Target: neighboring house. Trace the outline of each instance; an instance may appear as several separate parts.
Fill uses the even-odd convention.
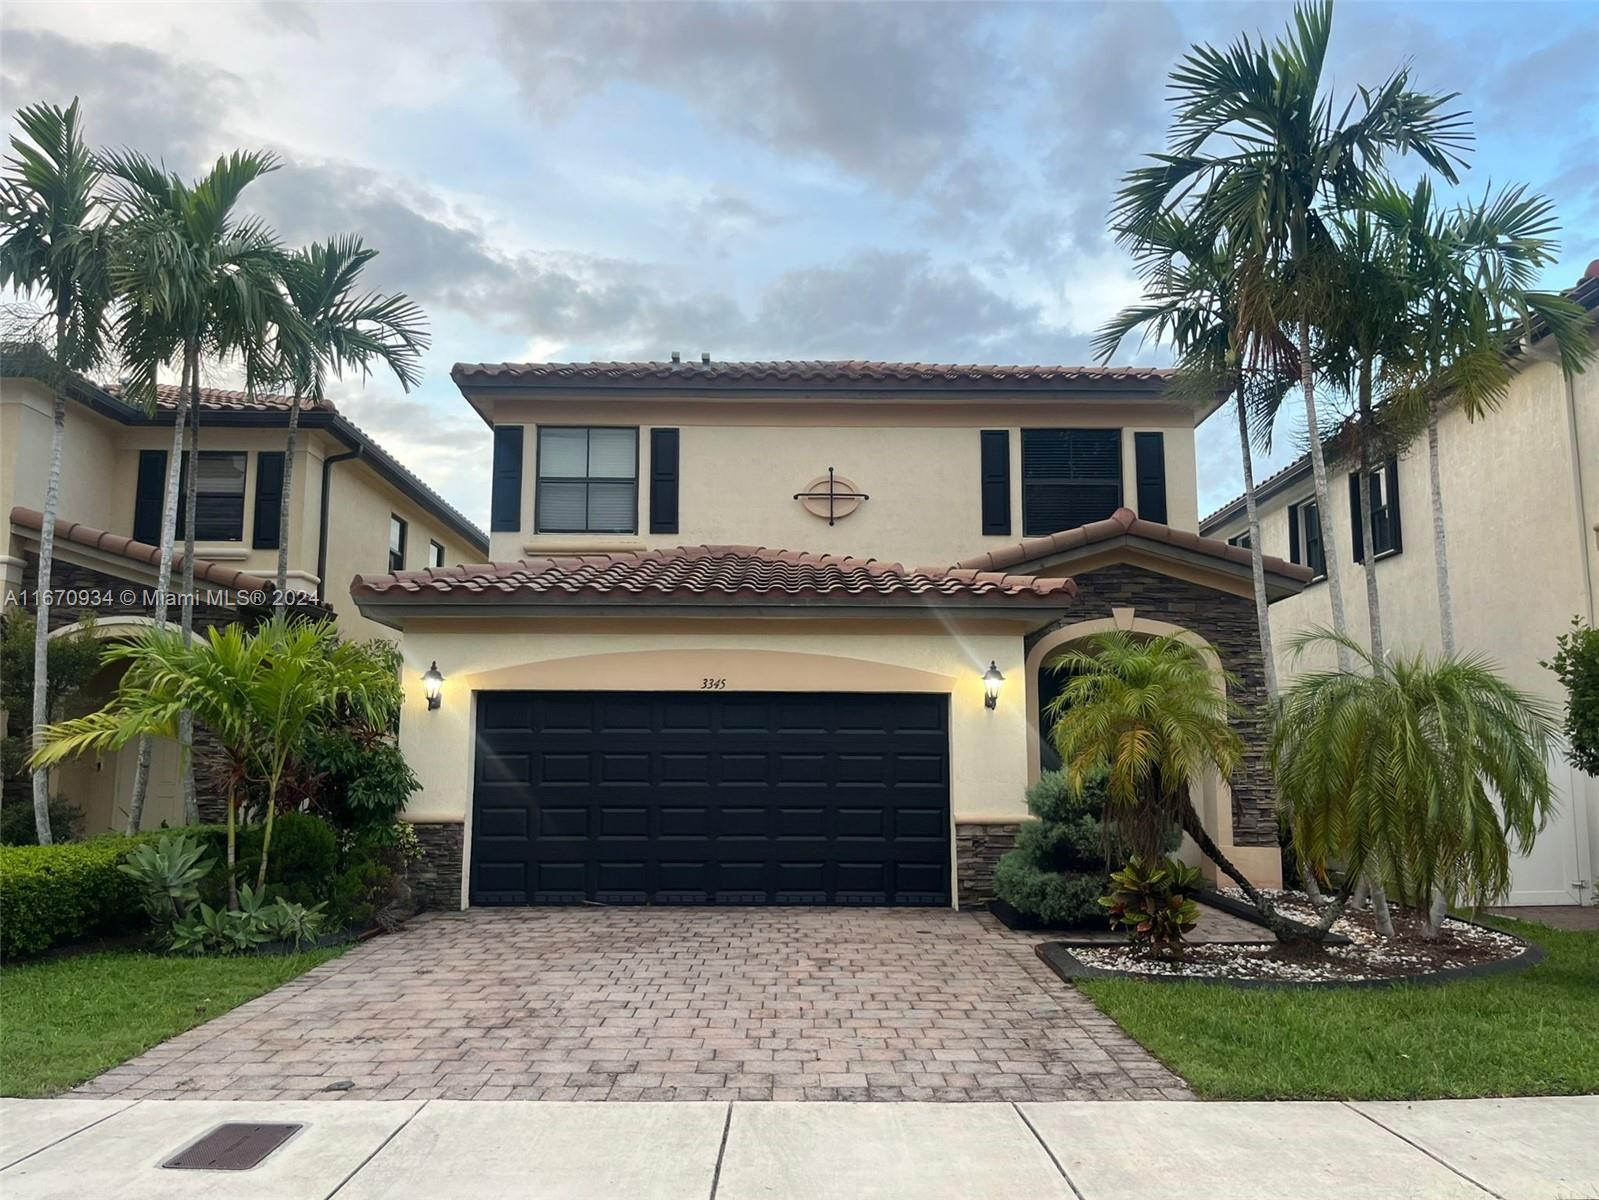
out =
[[[1193,438],[1199,414],[1172,395],[1158,370],[860,363],[681,363],[457,365],[454,380],[494,433],[491,564],[360,576],[350,590],[361,612],[400,631],[408,677],[400,743],[424,787],[407,808],[429,850],[427,890],[442,905],[553,903],[971,904],[989,894],[993,867],[1026,816],[1023,791],[1047,759],[1037,716],[1054,683],[1049,661],[1083,636],[1112,628],[1184,635],[1237,680],[1233,698],[1257,712],[1263,689],[1247,552],[1198,537]],[[1262,728],[1244,719],[1245,763],[1230,789],[1211,777],[1192,782],[1210,832],[1262,885],[1280,881],[1281,866]],[[1297,593],[1309,571],[1270,559],[1272,594]],[[997,697],[985,704],[990,674],[1004,675]],[[423,698],[433,665],[436,706]]]
[[[393,637],[392,631],[361,616],[346,598],[350,578],[360,572],[481,560],[488,550],[485,535],[329,404],[311,405],[302,413],[287,530],[279,528],[288,398],[206,389],[202,392],[201,461],[196,510],[196,625],[258,620],[271,612],[279,541],[288,538],[288,590],[307,594],[329,607],[344,637]],[[84,610],[95,611],[99,636],[122,637],[150,623],[177,388],[161,387],[153,417],[119,399],[117,390],[76,379],[70,383],[53,568],[51,625],[58,632],[77,625]],[[0,387],[0,513],[7,513],[3,601],[34,609],[38,549],[50,456],[52,395],[48,387],[9,364]],[[57,790],[84,809],[89,834],[124,827],[133,774],[134,749],[76,760],[56,770]],[[145,816],[148,827],[182,821],[175,744],[157,743]],[[87,712],[114,692],[119,668],[109,666],[80,695],[74,708]],[[183,527],[179,525],[172,586],[181,587]]]
[[[1547,340],[1537,340],[1523,351],[1502,408],[1475,425],[1453,410],[1439,421],[1440,462],[1457,647],[1492,658],[1511,682],[1563,711],[1565,692],[1552,672],[1541,666],[1575,615],[1594,624],[1599,574],[1599,368],[1565,380]],[[1286,682],[1297,670],[1329,664],[1330,652],[1293,661],[1286,642],[1311,626],[1331,626],[1326,570],[1339,571],[1351,636],[1365,643],[1369,630],[1354,475],[1346,464],[1330,467],[1338,542],[1338,561],[1328,562],[1318,533],[1309,458],[1302,458],[1258,485],[1263,550],[1311,567],[1318,579],[1300,593],[1271,606],[1272,630],[1279,670]],[[1427,448],[1424,439],[1375,473],[1376,561],[1385,647],[1390,654],[1439,650],[1440,633]],[[1516,859],[1510,902],[1518,904],[1593,903],[1599,858],[1599,781],[1574,769],[1559,752],[1549,766],[1561,808],[1528,857]],[[1204,519],[1201,533],[1247,546],[1247,519],[1241,497]],[[1599,267],[1596,261],[1573,296],[1591,311],[1599,306]]]

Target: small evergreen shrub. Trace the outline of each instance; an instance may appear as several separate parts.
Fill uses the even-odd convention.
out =
[[[1072,790],[1063,771],[1047,771],[1026,790],[1028,809],[1038,820],[1022,825],[1015,849],[1000,859],[995,872],[995,894],[1021,913],[1053,926],[1101,926],[1105,918],[1099,900],[1109,885],[1109,863],[1125,858],[1125,849],[1106,830],[1101,820],[1106,798],[1104,777],[1089,777],[1080,793]],[[1181,840],[1175,830],[1169,840],[1171,849]]]
[[[34,811],[30,799],[20,798],[0,806],[0,845],[11,846],[37,845],[37,830]],[[65,796],[57,795],[50,799],[48,808],[52,839],[55,844],[75,841],[81,837],[85,817],[82,809]]]
[[[1579,618],[1573,618],[1571,631],[1557,638],[1557,652],[1553,659],[1540,664],[1556,673],[1567,692],[1565,727],[1569,759],[1574,766],[1590,775],[1599,775],[1599,629],[1587,627]]]

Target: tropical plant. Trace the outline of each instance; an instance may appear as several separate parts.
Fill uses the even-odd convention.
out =
[[[1202,233],[1228,233],[1235,251],[1270,268],[1259,275],[1264,286],[1284,289],[1295,332],[1323,543],[1329,563],[1338,560],[1326,466],[1320,442],[1311,336],[1321,298],[1312,261],[1329,243],[1322,211],[1347,207],[1391,152],[1412,152],[1452,183],[1472,138],[1463,113],[1447,110],[1454,95],[1432,96],[1410,89],[1408,68],[1399,68],[1376,88],[1360,87],[1344,106],[1323,93],[1323,72],[1332,26],[1331,2],[1297,4],[1292,28],[1274,43],[1242,36],[1224,51],[1204,44],[1191,49],[1169,76],[1176,109],[1167,151],[1128,175],[1114,205],[1114,224],[1124,239],[1135,239],[1170,212],[1183,211]],[[1339,572],[1329,571],[1328,588],[1335,627],[1342,633],[1346,626]],[[1246,314],[1264,310],[1268,328],[1279,320],[1279,305],[1259,306],[1246,294],[1239,308]]]
[[[72,373],[91,369],[104,359],[110,294],[107,271],[108,217],[99,197],[100,169],[82,137],[77,98],[65,109],[49,104],[26,105],[16,113],[20,134],[13,136],[0,187],[0,284],[24,294],[45,297],[51,366],[49,383],[54,394],[51,445],[39,545],[33,674],[32,725],[37,730],[48,722],[48,641],[55,528],[58,516],[66,410],[66,384]],[[39,844],[51,844],[48,770],[40,767],[32,775],[32,797]]]
[[[191,639],[194,583],[194,534],[200,446],[201,375],[203,363],[230,360],[242,370],[245,391],[253,393],[274,378],[275,329],[298,326],[298,317],[282,291],[285,258],[275,235],[257,218],[240,216],[236,211],[246,187],[279,166],[274,154],[238,151],[218,159],[206,176],[191,184],[134,151],[101,155],[102,167],[120,202],[122,219],[111,271],[112,286],[123,303],[117,326],[117,341],[125,366],[124,395],[153,414],[156,408],[158,371],[176,357],[188,402],[188,465],[183,507],[187,514],[179,623],[186,643]],[[198,820],[192,768],[193,713],[185,708],[179,718],[185,821]],[[164,519],[161,555],[169,583],[174,523]],[[168,513],[176,513],[177,455],[169,465]],[[136,784],[135,811],[141,813],[147,768]],[[174,428],[174,445],[181,442],[182,429]],[[147,748],[141,747],[140,762],[148,762]]]
[[[1445,907],[1433,899],[1487,904],[1503,896],[1510,888],[1510,854],[1529,850],[1555,806],[1545,762],[1557,732],[1552,714],[1543,703],[1506,683],[1484,656],[1417,655],[1377,658],[1346,637],[1318,628],[1293,639],[1292,654],[1340,637],[1360,669],[1308,671],[1285,693],[1270,753],[1280,793],[1294,815],[1294,844],[1299,854],[1314,861],[1341,861],[1352,876],[1368,871],[1393,883],[1401,899],[1428,911],[1428,929],[1435,935]]]
[[[1252,442],[1269,450],[1273,426],[1282,400],[1298,375],[1297,350],[1279,323],[1258,312],[1246,319],[1239,307],[1246,293],[1258,307],[1273,300],[1263,278],[1246,288],[1245,277],[1260,274],[1259,261],[1234,252],[1229,235],[1204,234],[1177,213],[1166,213],[1126,234],[1144,290],[1139,303],[1123,309],[1095,336],[1094,351],[1106,363],[1132,331],[1142,328],[1144,341],[1169,342],[1177,352],[1178,392],[1203,405],[1219,393],[1232,396],[1237,418],[1257,619],[1268,700],[1275,702],[1278,684],[1268,608],[1262,544],[1252,464]]]
[[[36,619],[19,605],[10,608],[0,620],[0,709],[10,715],[4,736],[0,738],[0,791],[5,799],[0,807],[0,844],[38,844],[37,810],[31,803],[24,808],[19,797],[32,786],[28,764],[34,725],[30,718],[35,689]],[[104,644],[95,634],[93,613],[81,613],[79,629],[48,638],[45,705],[49,720],[60,716],[67,701],[99,670]],[[82,830],[83,812],[60,794],[50,797],[47,809],[52,842],[74,839]]]
[[[236,820],[239,786],[254,778],[265,791],[261,855],[255,887],[260,892],[266,885],[279,792],[291,754],[314,725],[350,713],[375,726],[392,722],[400,703],[400,685],[386,658],[360,644],[340,642],[331,622],[290,621],[280,614],[246,634],[237,624],[209,630],[205,640],[189,644],[168,630],[153,628],[107,653],[129,664],[118,692],[110,704],[98,712],[47,727],[35,760],[52,762],[98,747],[123,745],[142,734],[170,735],[185,708],[194,710],[215,736],[236,768],[228,787],[228,868],[231,887],[236,856]]]
[[[140,844],[131,851],[117,869],[133,879],[139,887],[141,901],[157,930],[163,932],[184,919],[199,901],[199,884],[213,870],[214,862],[205,857],[205,848],[198,840],[182,834],[163,835],[154,842]]]
[[[297,948],[319,937],[325,920],[321,903],[310,908],[283,899],[267,902],[260,891],[245,883],[239,890],[237,907],[233,909],[216,909],[202,902],[182,919],[173,924],[167,937],[170,948],[179,953],[213,953],[226,955],[252,952],[270,942],[287,942]]]
[[[1201,872],[1172,857],[1150,861],[1134,856],[1124,868],[1110,875],[1110,891],[1098,900],[1113,928],[1126,929],[1136,951],[1162,958],[1180,957],[1185,935],[1197,925],[1200,913],[1197,905],[1187,894],[1201,886]]]
[[[287,297],[299,320],[278,325],[277,356],[291,394],[281,499],[275,609],[282,613],[287,602],[288,536],[291,493],[299,421],[303,400],[322,401],[328,374],[339,375],[347,368],[358,369],[365,377],[375,365],[389,368],[406,391],[420,382],[420,358],[429,343],[423,311],[403,293],[388,295],[360,291],[360,275],[378,251],[365,247],[359,238],[347,235],[289,254],[282,271]]]
[[[1558,638],[1555,657],[1540,664],[1555,673],[1567,691],[1565,725],[1569,758],[1573,766],[1590,775],[1599,776],[1599,630],[1588,626],[1579,618],[1574,617],[1571,630]]]
[[[1190,780],[1212,770],[1228,780],[1239,765],[1242,745],[1228,721],[1238,709],[1223,693],[1229,677],[1212,668],[1195,648],[1174,635],[1147,639],[1119,631],[1094,636],[1061,657],[1059,667],[1070,675],[1047,713],[1068,781],[1079,790],[1093,774],[1103,773],[1106,780],[1105,818],[1132,855],[1151,863],[1165,855],[1165,833],[1174,825],[1189,835],[1203,854],[1236,883],[1280,941],[1320,940],[1337,916],[1324,914],[1324,924],[1315,931],[1287,920],[1213,841],[1191,799]],[[1327,910],[1340,909],[1347,892]]]
[[[1443,411],[1454,405],[1473,423],[1496,410],[1509,390],[1512,360],[1521,352],[1519,335],[1543,329],[1555,343],[1562,371],[1569,379],[1593,359],[1592,316],[1568,297],[1533,290],[1538,272],[1555,261],[1557,223],[1552,202],[1517,185],[1485,195],[1480,202],[1441,212],[1429,181],[1423,179],[1409,192],[1388,183],[1373,185],[1361,202],[1398,242],[1409,297],[1399,343],[1391,347],[1385,366],[1398,423],[1413,430],[1425,425],[1442,648],[1446,656],[1457,650],[1448,559],[1438,426]]]

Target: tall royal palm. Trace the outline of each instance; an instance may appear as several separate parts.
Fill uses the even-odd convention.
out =
[[[1269,439],[1278,408],[1296,373],[1297,351],[1277,323],[1255,316],[1253,340],[1245,334],[1246,320],[1239,308],[1243,279],[1252,265],[1233,253],[1227,236],[1207,238],[1175,212],[1148,224],[1132,242],[1143,289],[1141,301],[1120,311],[1096,336],[1095,351],[1106,362],[1126,338],[1141,327],[1146,340],[1169,343],[1177,353],[1180,393],[1192,394],[1197,403],[1208,401],[1219,392],[1232,396],[1237,415],[1257,619],[1268,699],[1275,703],[1278,684],[1271,631],[1252,460],[1252,442]],[[1250,293],[1258,300],[1266,298],[1261,287]]]
[[[1196,45],[1170,75],[1176,110],[1168,152],[1130,173],[1116,199],[1115,225],[1133,238],[1165,212],[1186,210],[1200,229],[1229,232],[1239,250],[1273,266],[1289,287],[1300,357],[1301,378],[1324,549],[1329,564],[1338,561],[1325,459],[1319,439],[1311,338],[1317,299],[1311,262],[1328,242],[1322,214],[1326,206],[1341,207],[1358,194],[1389,152],[1412,152],[1451,181],[1472,139],[1463,114],[1447,110],[1454,95],[1429,96],[1410,89],[1407,69],[1398,69],[1376,88],[1361,87],[1344,106],[1322,93],[1323,71],[1332,25],[1331,2],[1298,4],[1292,29],[1274,43],[1243,36],[1225,50]],[[1338,571],[1328,571],[1328,585],[1336,629],[1346,625]],[[1339,644],[1340,663],[1348,664],[1347,648]]]
[[[51,446],[38,559],[32,723],[36,732],[48,721],[48,641],[55,526],[58,515],[66,409],[65,385],[71,373],[95,367],[103,358],[109,297],[106,266],[108,227],[99,192],[101,173],[81,134],[79,102],[75,99],[66,109],[44,103],[24,107],[16,114],[20,133],[12,138],[0,194],[0,285],[43,297],[48,308],[40,320],[48,327],[49,378],[54,394]],[[32,796],[39,844],[50,844],[48,770],[40,767],[32,775]]]
[[[358,237],[347,236],[312,245],[287,257],[283,276],[288,298],[300,322],[280,325],[277,352],[281,368],[292,391],[280,509],[276,612],[282,612],[286,602],[291,491],[300,411],[304,400],[322,401],[328,375],[354,368],[366,376],[374,366],[387,367],[407,391],[420,382],[420,357],[429,344],[424,314],[404,293],[387,295],[360,291],[360,274],[378,252],[363,245]]]
[[[207,175],[191,184],[133,151],[104,156],[104,168],[122,203],[124,220],[112,271],[113,286],[124,303],[118,334],[126,362],[126,389],[132,400],[154,410],[158,370],[177,357],[188,396],[189,441],[184,506],[187,514],[179,623],[186,641],[191,635],[196,495],[199,468],[201,368],[206,362],[230,362],[242,369],[246,391],[254,392],[273,378],[271,361],[276,325],[298,321],[281,288],[284,257],[276,238],[262,222],[236,211],[245,188],[278,166],[270,153],[238,152],[219,158]],[[192,775],[192,714],[180,720],[185,818],[191,823],[199,819]],[[163,556],[170,558],[169,522],[163,521]],[[136,780],[136,804],[142,804],[142,780]],[[169,483],[169,508],[176,497]]]
[[[1518,334],[1536,325],[1546,331],[1556,346],[1562,370],[1569,378],[1592,360],[1591,315],[1569,298],[1532,289],[1539,271],[1555,261],[1557,223],[1551,202],[1518,186],[1506,187],[1476,203],[1440,212],[1425,181],[1410,192],[1391,186],[1374,189],[1365,204],[1400,242],[1410,293],[1404,339],[1391,355],[1394,397],[1409,426],[1425,423],[1442,648],[1446,655],[1455,653],[1456,639],[1448,561],[1438,422],[1448,407],[1457,406],[1471,422],[1495,411],[1508,391]]]

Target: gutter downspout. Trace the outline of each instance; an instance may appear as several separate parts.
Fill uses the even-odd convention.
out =
[[[324,458],[322,465],[320,497],[318,554],[317,561],[317,598],[325,601],[329,516],[329,503],[332,469],[335,464],[360,458],[364,449],[359,445],[353,450]]]
[[[1586,623],[1591,627],[1595,624],[1596,612],[1592,553],[1589,544],[1589,537],[1599,526],[1595,526],[1585,508],[1585,495],[1582,464],[1584,460],[1580,447],[1579,428],[1576,412],[1575,384],[1572,375],[1565,376],[1566,416],[1568,435],[1572,452],[1572,482],[1574,494],[1574,509],[1577,519],[1580,560],[1583,580]]]

